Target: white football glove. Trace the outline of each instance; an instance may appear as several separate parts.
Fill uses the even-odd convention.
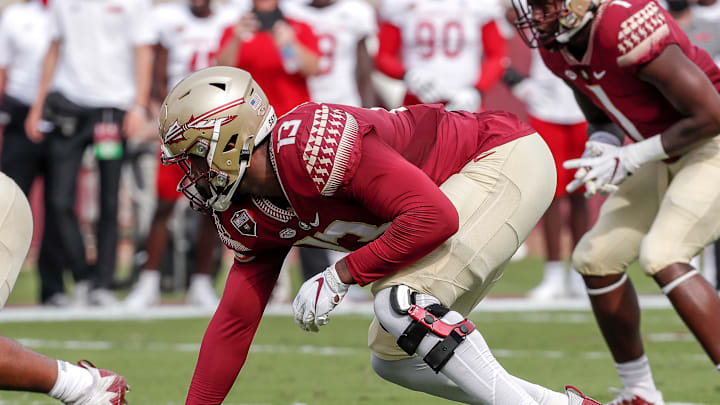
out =
[[[481,94],[475,87],[468,87],[452,93],[453,94],[448,98],[449,102],[444,106],[447,111],[459,111],[478,112],[481,104]]]
[[[603,194],[611,193],[612,189],[606,186],[598,187],[598,182],[593,178],[586,177],[592,168],[583,166],[578,169],[574,176],[574,180],[566,185],[566,191],[570,194],[584,184],[586,189],[584,196],[589,198],[599,192]],[[602,131],[597,131],[590,136],[583,153],[580,159],[584,159],[601,156],[605,148],[603,145],[618,147],[621,145],[620,140],[614,135],[608,132]]]
[[[404,77],[404,81],[409,91],[419,98],[422,103],[431,103],[443,100],[443,96],[441,88],[437,84],[436,79],[432,73],[432,72],[418,68],[407,71]]]
[[[319,326],[326,325],[329,321],[329,314],[341,301],[346,294],[350,286],[341,281],[335,269],[334,265],[327,268],[322,272],[304,282],[294,300],[293,305],[294,316],[296,324],[302,329],[306,331],[319,332]]]
[[[643,164],[668,157],[662,146],[660,135],[656,135],[646,140],[625,146],[618,146],[592,140],[586,143],[586,148],[592,151],[593,156],[570,160],[563,163],[563,167],[567,169],[580,168],[587,168],[580,176],[576,173],[575,180],[568,185],[568,192],[572,185],[586,183],[594,180],[599,191],[609,193],[617,190],[617,186],[633,173]],[[580,186],[577,185],[573,190]]]

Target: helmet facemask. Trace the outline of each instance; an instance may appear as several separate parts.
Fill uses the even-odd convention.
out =
[[[161,111],[161,134],[163,138],[163,164],[178,164],[185,174],[176,188],[190,200],[192,208],[200,212],[223,211],[228,209],[250,162],[254,145],[259,143],[270,133],[276,122],[276,117],[264,94],[246,71],[227,67],[216,67],[199,71],[190,75],[176,86],[166,98]]]
[[[597,8],[597,0],[512,0],[513,7],[517,15],[515,25],[521,37],[529,47],[534,48],[542,47],[552,50],[558,49],[564,45],[592,19]]]

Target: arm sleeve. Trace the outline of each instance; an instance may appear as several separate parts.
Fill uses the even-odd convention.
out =
[[[438,247],[457,231],[459,221],[457,211],[450,201],[427,175],[381,141],[377,135],[371,134],[363,137],[362,158],[352,180],[344,190],[350,197],[381,218],[392,218],[391,224],[382,236],[347,256],[346,261],[350,272],[357,284],[364,285],[393,273],[417,261]]]
[[[500,79],[505,69],[505,61],[507,58],[507,47],[505,38],[501,35],[497,22],[493,20],[482,27],[482,38],[484,54],[481,71],[481,75],[476,84],[476,88],[482,92],[486,92],[496,84]]]
[[[383,22],[379,24],[379,31],[378,35],[379,45],[375,61],[377,69],[389,77],[397,79],[402,79],[405,73],[405,68],[400,56],[401,44],[401,33],[398,27],[388,22]]]
[[[256,332],[264,310],[276,281],[287,250],[268,253],[248,263],[235,262],[229,274],[221,301],[204,335],[197,363],[190,387],[186,405],[210,405],[221,404],[234,382],[247,357],[251,342]]]

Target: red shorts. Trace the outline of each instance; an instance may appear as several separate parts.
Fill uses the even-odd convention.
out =
[[[566,196],[567,194],[565,187],[574,177],[575,170],[567,170],[562,167],[563,162],[570,159],[578,158],[583,154],[587,140],[587,122],[566,125],[547,122],[530,116],[529,123],[542,137],[548,145],[554,157],[557,173],[557,185],[555,194],[555,198]],[[584,187],[581,187],[573,193],[578,194],[584,193]]]
[[[185,174],[178,164],[166,165],[159,164],[156,173],[156,187],[157,197],[162,200],[169,201],[177,201],[183,194],[177,191],[177,185]]]

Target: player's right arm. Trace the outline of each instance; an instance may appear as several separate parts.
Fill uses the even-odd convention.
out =
[[[56,38],[51,41],[43,61],[41,75],[35,100],[28,113],[25,123],[25,130],[28,138],[34,142],[39,142],[43,140],[44,136],[39,129],[39,125],[42,118],[42,113],[46,98],[48,94],[57,63],[59,54],[60,40]]]
[[[197,363],[185,405],[210,405],[221,404],[235,381],[247,357],[251,343],[278,276],[282,263],[287,253],[287,248],[275,251],[266,252],[247,263],[235,262],[229,274],[221,301],[204,334]]]

